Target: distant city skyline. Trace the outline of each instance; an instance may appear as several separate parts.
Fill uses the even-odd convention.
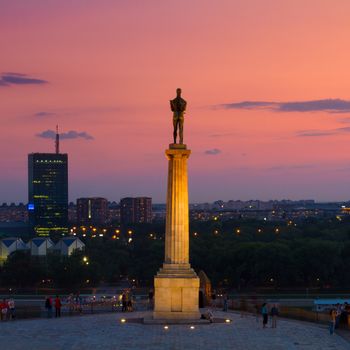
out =
[[[350,138],[350,47],[346,44],[350,35],[349,18],[350,2],[345,0],[331,1],[303,0],[231,1],[227,0],[192,2],[178,0],[176,8],[171,1],[123,2],[109,0],[62,2],[24,1],[14,0],[0,4],[0,31],[7,34],[0,37],[2,51],[0,59],[0,115],[1,127],[0,150],[0,202],[27,202],[27,153],[54,152],[55,125],[59,123],[61,135],[61,152],[69,154],[69,200],[97,196],[115,200],[125,197],[151,196],[154,203],[165,203],[167,161],[163,152],[173,140],[169,100],[175,97],[175,89],[180,86],[188,103],[188,112],[185,117],[185,142],[192,151],[189,161],[189,198],[191,203],[236,199],[314,199],[318,201],[345,201],[350,199],[350,157],[348,153]]]

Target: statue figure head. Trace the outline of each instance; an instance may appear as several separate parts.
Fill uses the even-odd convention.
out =
[[[181,88],[177,88],[176,91],[177,97],[180,97],[181,96],[181,92],[182,92]]]

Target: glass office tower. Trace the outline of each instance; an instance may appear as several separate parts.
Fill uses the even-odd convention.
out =
[[[28,205],[29,221],[35,233],[40,236],[47,236],[51,234],[68,234],[68,158],[67,154],[53,153],[33,153],[28,155]]]

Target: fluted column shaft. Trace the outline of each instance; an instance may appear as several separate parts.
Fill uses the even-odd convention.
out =
[[[165,242],[165,264],[189,264],[189,213],[188,192],[187,159],[189,158],[191,151],[186,149],[186,146],[173,148],[171,147],[165,152],[168,159],[168,176],[167,199],[166,229]]]

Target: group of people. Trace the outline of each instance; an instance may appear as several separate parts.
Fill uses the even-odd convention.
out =
[[[336,328],[337,329],[338,328],[342,317],[346,318],[345,322],[347,323],[349,329],[350,327],[350,305],[346,302],[343,304],[336,304],[335,306],[331,308],[330,313],[330,319],[329,330],[331,335],[333,335]]]
[[[270,315],[271,319],[271,328],[276,328],[277,326],[277,318],[279,314],[279,312],[277,304],[273,304],[269,313],[269,308],[267,303],[263,303],[260,310],[259,305],[256,305],[256,319],[258,323],[259,321],[259,315],[262,314],[263,328],[266,328],[268,323],[269,317]]]
[[[14,299],[11,298],[7,300],[7,299],[4,298],[0,303],[0,319],[1,321],[12,320],[14,319],[16,315],[15,312],[15,304]]]
[[[47,312],[47,317],[50,318],[52,317],[53,313],[53,307],[55,310],[55,317],[61,317],[61,313],[62,303],[60,298],[59,295],[56,295],[56,297],[54,300],[50,297],[52,296],[47,296],[45,300],[45,308]]]
[[[122,312],[129,312],[133,311],[134,304],[133,299],[133,295],[130,290],[124,290],[121,297],[122,307]]]
[[[79,293],[75,294],[75,295],[71,293],[67,298],[67,303],[69,310],[70,315],[71,313],[76,312],[80,314],[83,312],[83,299],[80,295]]]

